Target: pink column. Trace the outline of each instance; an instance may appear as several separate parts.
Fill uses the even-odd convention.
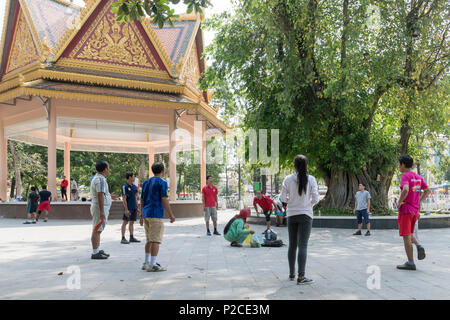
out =
[[[71,143],[69,142],[65,142],[64,155],[64,175],[65,175],[67,180],[70,182],[70,171],[71,165],[70,161]]]
[[[7,199],[7,177],[8,173],[7,166],[7,140],[5,137],[3,122],[0,119],[0,197],[2,201],[6,201]]]
[[[172,139],[172,135],[175,130],[175,111],[171,111],[171,116],[169,120],[169,175],[170,183],[169,187],[170,189],[169,200],[172,201],[176,200],[176,190],[177,186],[176,181],[176,152],[172,152],[174,151],[175,143],[175,139]]]
[[[205,133],[206,129],[206,123],[202,121],[202,139],[200,153],[200,159],[201,163],[200,172],[200,179],[201,179],[200,183],[201,189],[206,185],[206,137]]]
[[[149,164],[149,178],[153,177],[154,176],[152,171],[151,168],[152,164],[153,166],[154,160],[154,148],[153,146],[149,146],[148,148]]]
[[[52,193],[52,198],[56,200],[56,112],[55,107],[51,105],[51,100],[48,100],[48,109],[49,113],[48,124],[48,185],[47,189]]]

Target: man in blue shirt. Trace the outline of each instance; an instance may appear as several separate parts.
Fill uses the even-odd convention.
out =
[[[140,224],[145,226],[145,230],[147,241],[145,247],[145,261],[141,269],[150,272],[155,272],[166,271],[166,269],[160,266],[156,261],[163,235],[164,227],[163,219],[164,213],[164,208],[167,212],[171,223],[175,222],[175,217],[172,212],[169,203],[167,191],[168,191],[168,185],[166,181],[161,178],[165,173],[164,164],[160,162],[156,162],[151,167],[154,177],[146,180],[142,186],[141,203],[140,203],[142,215],[140,219]]]
[[[131,242],[140,242],[139,240],[135,239],[133,235],[134,231],[134,223],[136,220],[138,212],[138,205],[137,207],[138,199],[138,189],[134,183],[135,179],[135,175],[131,172],[127,172],[126,175],[127,182],[123,185],[122,189],[122,193],[124,209],[123,221],[121,229],[122,233],[122,237],[121,244],[128,244]],[[127,241],[125,237],[126,227],[129,222],[130,241]]]

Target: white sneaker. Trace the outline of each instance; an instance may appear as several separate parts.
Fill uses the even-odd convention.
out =
[[[150,265],[145,262],[143,263],[145,264],[143,264],[141,269],[144,270],[148,270],[146,269],[151,268],[151,265]]]

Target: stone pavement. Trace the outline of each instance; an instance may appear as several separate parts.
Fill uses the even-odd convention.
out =
[[[120,220],[111,220],[102,235],[102,249],[111,254],[109,260],[90,260],[91,248],[90,243],[91,223],[87,221],[63,220],[51,220],[33,225],[23,225],[20,219],[0,219],[0,299],[190,299],[194,300],[213,299],[225,300],[242,299],[450,299],[450,229],[431,229],[419,231],[419,237],[426,249],[427,257],[422,261],[416,261],[418,271],[398,271],[395,266],[406,261],[401,238],[395,230],[375,230],[370,238],[351,236],[354,230],[314,228],[310,240],[306,275],[316,281],[313,285],[299,286],[288,280],[287,246],[279,248],[232,248],[222,236],[206,237],[203,218],[178,219],[174,224],[167,223],[158,261],[169,270],[161,273],[151,273],[140,270],[144,257],[144,243],[145,237],[143,227],[137,226],[135,235],[142,243],[125,245],[120,244]],[[70,266],[77,266],[80,271],[80,289],[69,289],[67,283],[75,276],[66,269]],[[373,270],[367,274],[368,266],[377,266],[380,274],[379,289],[367,289],[368,278],[376,275]],[[222,234],[225,223],[237,212],[225,210],[219,212],[219,230]],[[280,238],[287,242],[287,229],[274,227]],[[253,225],[254,230],[259,234],[264,230],[263,226]]]

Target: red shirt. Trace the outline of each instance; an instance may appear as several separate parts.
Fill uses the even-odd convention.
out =
[[[206,186],[204,186],[202,190],[202,195],[203,193],[205,203],[205,207],[215,207],[216,205],[216,197],[218,194],[218,190],[214,185],[211,187],[210,188],[207,184]]]
[[[62,180],[60,186],[63,188],[67,188],[68,184],[68,180]]]
[[[259,199],[256,197],[254,197],[253,204],[253,205],[255,208],[257,203],[258,204],[264,212],[272,209],[273,207],[273,200],[268,197],[264,195],[263,194],[261,199]]]

